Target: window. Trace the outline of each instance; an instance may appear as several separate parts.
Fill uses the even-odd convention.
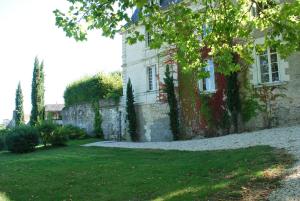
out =
[[[215,85],[215,81],[214,64],[212,59],[208,60],[208,64],[206,68],[206,71],[209,72],[209,77],[207,78],[202,79],[198,81],[198,85],[200,92],[215,92],[216,90]]]
[[[267,9],[272,8],[277,5],[275,0],[267,0],[266,2],[262,2],[254,3],[251,9],[251,13],[253,17],[259,17],[263,11]]]
[[[269,83],[276,82],[280,81],[279,74],[279,67],[278,56],[277,52],[275,48],[268,48],[268,49],[258,56],[258,64],[259,66],[261,83]]]
[[[154,65],[147,68],[148,86],[148,90],[151,91],[156,90],[156,66]]]
[[[148,32],[146,32],[146,46],[149,47],[150,47],[152,41],[152,37],[150,33]]]

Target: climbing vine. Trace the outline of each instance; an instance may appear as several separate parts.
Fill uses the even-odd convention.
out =
[[[93,104],[94,114],[95,112],[94,123],[94,130],[96,137],[103,139],[104,137],[104,135],[102,127],[102,116],[100,112],[99,104],[98,102],[94,102]]]
[[[68,107],[76,104],[89,103],[93,103],[98,101],[101,99],[115,99],[117,102],[122,95],[122,78],[120,72],[117,72],[109,74],[100,73],[96,75],[92,76],[85,77],[70,84],[65,90],[64,95],[65,105]]]
[[[239,90],[238,73],[236,72],[228,76],[227,77],[226,100],[227,106],[230,113],[230,121],[231,123],[234,127],[234,132],[238,132],[238,127],[239,129],[238,123],[239,119],[239,115],[241,111],[241,106]]]

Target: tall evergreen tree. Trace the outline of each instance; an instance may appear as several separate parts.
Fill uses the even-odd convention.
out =
[[[135,109],[134,104],[134,99],[133,90],[131,82],[131,81],[129,78],[127,85],[127,89],[126,98],[127,96],[126,104],[126,108],[128,124],[129,133],[131,137],[131,140],[136,142],[139,141],[139,137],[137,131],[137,121]]]
[[[45,94],[44,77],[44,62],[43,60],[40,64],[40,79],[38,85],[38,96],[39,100],[38,103],[39,119],[40,121],[45,119],[45,99],[44,94]]]
[[[32,89],[31,98],[32,106],[30,122],[31,125],[34,126],[38,123],[44,119],[44,76],[43,67],[44,69],[43,61],[41,64],[39,61],[37,57],[36,57],[34,62],[34,66],[32,82]]]
[[[19,83],[16,91],[15,106],[15,122],[16,126],[20,126],[20,125],[24,124],[24,117],[23,100],[23,95],[20,82]]]
[[[169,66],[167,66],[165,74],[164,83],[165,81],[165,87],[164,92],[167,93],[167,98],[170,110],[169,114],[170,122],[170,128],[172,132],[175,141],[180,139],[179,130],[179,122],[178,105],[176,97],[174,84],[174,80],[173,76],[170,71]]]

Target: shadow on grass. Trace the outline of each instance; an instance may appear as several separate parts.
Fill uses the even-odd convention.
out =
[[[182,151],[139,150],[108,148],[81,147],[76,143],[68,147],[46,150],[40,150],[31,154],[26,154],[26,157],[20,156],[11,157],[6,154],[0,154],[0,192],[4,192],[13,200],[28,200],[33,196],[38,200],[90,200],[109,200],[113,201],[126,200],[138,201],[147,200],[161,201],[216,200],[242,200],[256,195],[255,200],[264,200],[271,190],[278,187],[278,182],[282,176],[284,171],[294,160],[283,150],[274,149],[270,147],[262,146],[244,149],[223,151],[190,152]]]

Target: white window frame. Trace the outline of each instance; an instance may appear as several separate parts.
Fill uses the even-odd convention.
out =
[[[215,67],[212,59],[210,59],[206,61],[208,63],[206,67],[205,68],[208,73],[209,71],[209,77],[198,80],[198,88],[201,94],[202,93],[215,93],[216,91],[215,75],[215,71],[214,69]],[[204,84],[205,81],[205,86]]]
[[[150,65],[152,66],[148,66],[147,69],[147,90],[150,91],[155,91],[156,89],[157,80],[156,77],[156,65]]]
[[[146,38],[146,47],[149,48],[151,44],[152,40],[152,37],[150,33],[146,31],[145,33],[147,34],[145,34]]]
[[[264,10],[268,9],[268,2],[265,2],[265,5],[261,5],[263,6],[263,8],[259,8],[262,10],[259,10],[257,3],[253,3],[252,7],[250,11],[250,15],[255,18],[258,17],[259,17],[261,11],[262,12]],[[275,0],[275,2],[273,3],[280,4],[280,0]]]
[[[275,53],[271,52],[271,48],[268,47],[266,51],[267,54],[261,54],[257,53],[256,56],[256,66],[258,74],[258,83],[261,84],[265,84],[280,83],[282,79],[281,78],[281,70],[280,57],[276,49]],[[268,64],[268,73],[269,81],[267,82],[262,80],[262,73],[261,56],[267,56],[268,61],[267,66]],[[278,80],[273,81],[273,73],[276,73],[272,71],[272,64],[275,64],[273,63],[277,63],[277,66]],[[273,55],[276,54],[277,56],[277,61],[272,63],[271,59],[271,55]]]

